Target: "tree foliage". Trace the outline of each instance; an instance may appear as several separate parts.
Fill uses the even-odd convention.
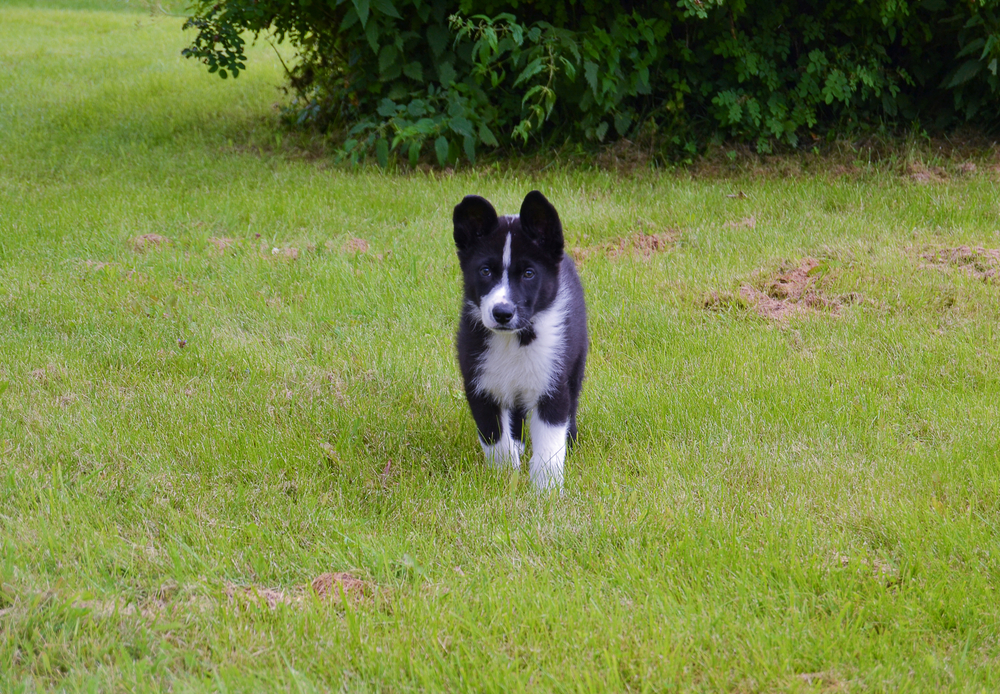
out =
[[[611,2],[604,0],[487,0],[198,0],[185,27],[198,30],[185,55],[199,59],[224,78],[245,69],[244,33],[290,41],[300,55],[288,76],[298,96],[290,108],[297,123],[345,128],[344,153],[354,157],[372,151],[383,165],[394,154],[414,161],[431,150],[443,166],[463,156],[473,161],[482,148],[530,146],[553,138],[603,141],[651,128],[672,148],[692,151],[708,137],[749,141],[765,152],[776,143],[797,146],[827,132],[918,123],[938,130],[966,122],[995,128],[1000,110],[1000,0],[672,0],[668,2]]]

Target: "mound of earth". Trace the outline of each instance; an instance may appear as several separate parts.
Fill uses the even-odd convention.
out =
[[[959,246],[955,248],[944,248],[922,253],[920,257],[929,263],[922,267],[934,267],[942,269],[952,268],[957,269],[976,279],[994,282],[1000,281],[1000,249],[991,249],[980,247]]]
[[[856,294],[830,295],[823,291],[816,270],[821,267],[823,261],[813,258],[804,258],[798,265],[782,267],[775,275],[740,285],[738,297],[712,292],[705,300],[706,308],[713,309],[736,304],[752,309],[760,316],[768,319],[782,321],[794,316],[823,312],[836,314],[841,306],[857,303],[860,297]]]

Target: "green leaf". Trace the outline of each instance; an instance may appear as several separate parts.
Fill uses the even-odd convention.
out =
[[[485,123],[482,123],[479,128],[479,137],[482,142],[493,147],[497,147],[499,144],[495,136]]]
[[[597,75],[598,65],[591,61],[586,61],[584,64],[584,70],[586,81],[590,86],[595,96],[599,96]]]
[[[379,71],[382,75],[386,75],[395,64],[399,54],[399,52],[395,45],[391,44],[386,44],[381,50],[379,54]]]
[[[473,137],[473,123],[463,116],[459,116],[452,118],[449,124],[452,130],[458,134],[468,137]]]
[[[371,0],[372,6],[381,13],[387,16],[399,19],[401,19],[401,16],[394,6],[391,0]]]
[[[358,12],[352,7],[347,10],[339,28],[342,30],[348,29],[359,21]]]
[[[466,156],[471,163],[475,164],[475,138],[471,135],[465,135],[463,143],[464,149]]]
[[[353,0],[353,4],[358,16],[363,28],[366,26],[369,14],[369,0]]]
[[[410,165],[414,167],[417,165],[421,149],[421,143],[418,141],[412,141],[409,146],[408,154]]]
[[[446,137],[440,136],[435,141],[435,150],[440,166],[446,166],[448,159],[449,147],[449,143]]]
[[[566,76],[570,81],[574,81],[576,76],[576,66],[570,61],[564,57],[559,58],[563,64]]]
[[[598,140],[603,142],[605,136],[610,125],[606,122],[601,122],[597,127],[595,133]]]
[[[635,89],[637,94],[648,95],[652,93],[652,91],[649,79],[649,69],[646,67],[642,67],[637,74],[637,81]]]
[[[380,103],[377,111],[379,115],[388,118],[394,116],[397,110],[396,104],[391,99],[385,98]]]
[[[980,50],[985,46],[986,42],[985,38],[977,38],[965,46],[955,57],[964,57]]]
[[[435,133],[438,129],[437,124],[434,119],[428,118],[421,118],[413,125],[416,131],[424,135],[430,135]]]
[[[407,106],[407,113],[414,118],[419,118],[426,113],[426,103],[420,99],[413,99]]]
[[[404,66],[403,71],[405,75],[418,82],[424,82],[422,66],[419,61],[412,61]]]
[[[543,58],[539,57],[530,62],[518,76],[513,85],[515,88],[532,77],[544,70],[546,66],[543,62]]]
[[[448,62],[445,62],[438,65],[438,70],[439,80],[442,85],[446,87],[456,80],[457,74],[452,64]]]
[[[625,136],[632,121],[632,116],[627,113],[617,113],[614,117],[615,128],[620,136]]]
[[[430,26],[427,31],[427,36],[428,42],[435,56],[441,55],[447,47],[451,34],[445,26],[436,24]]]
[[[379,138],[376,143],[376,155],[379,165],[382,169],[386,169],[388,165],[389,143],[385,138]]]
[[[378,40],[379,34],[379,26],[377,22],[373,22],[367,26],[365,33],[368,41],[373,51],[377,52],[379,49],[379,44]]]
[[[948,90],[967,82],[974,78],[980,71],[982,67],[982,63],[978,60],[973,59],[965,62],[958,68],[946,86]]]

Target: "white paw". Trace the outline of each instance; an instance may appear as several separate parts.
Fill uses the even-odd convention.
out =
[[[515,468],[519,466],[524,447],[523,443],[514,440],[508,437],[502,437],[500,441],[495,444],[489,445],[481,441],[480,442],[484,452],[487,464],[492,467],[500,469],[509,468]]]
[[[561,462],[557,465],[551,462],[547,463],[539,461],[532,457],[529,466],[529,476],[537,492],[544,492],[553,490],[562,491],[563,485],[563,466]]]

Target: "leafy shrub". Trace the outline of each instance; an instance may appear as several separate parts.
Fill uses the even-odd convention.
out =
[[[601,141],[649,128],[673,149],[693,151],[708,138],[750,141],[765,152],[776,142],[797,147],[829,132],[916,123],[943,129],[964,122],[995,128],[1000,102],[1000,0],[801,0],[687,0],[617,3],[601,0],[510,0],[473,3],[465,0],[198,0],[185,28],[198,29],[192,45],[184,51],[224,77],[245,69],[243,31],[291,42],[300,56],[288,76],[297,96],[290,110],[297,123],[345,129],[344,155],[355,158],[371,151],[384,166],[394,152],[415,162],[430,148],[442,166],[464,156],[472,161],[483,147],[523,147],[554,140]]]

